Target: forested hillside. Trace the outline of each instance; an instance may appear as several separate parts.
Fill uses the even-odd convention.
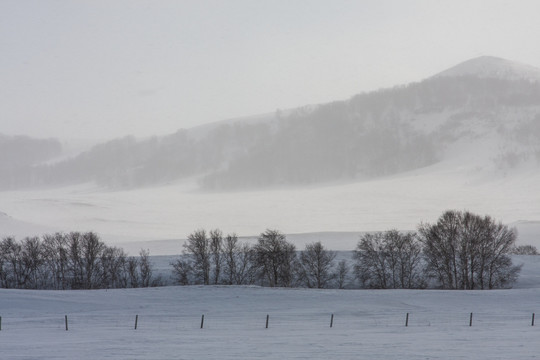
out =
[[[102,186],[113,188],[128,188],[166,183],[188,177],[195,177],[203,189],[243,189],[295,185],[374,178],[428,166],[453,156],[452,151],[472,145],[489,153],[485,165],[504,172],[525,162],[537,167],[540,162],[540,83],[528,80],[467,76],[436,76],[417,83],[356,95],[348,100],[284,111],[250,120],[221,122],[193,129],[181,130],[169,136],[140,139],[125,137],[100,144],[74,158],[46,165],[34,165],[39,160],[46,160],[48,154],[57,149],[53,143],[43,143],[47,150],[29,154],[13,150],[8,153],[18,153],[17,168],[2,180],[2,187],[72,184],[93,181]]]

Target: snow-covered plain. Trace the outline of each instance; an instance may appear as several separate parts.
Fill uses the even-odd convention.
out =
[[[540,326],[531,326],[532,313],[539,310],[540,288],[490,291],[389,290],[385,291],[357,290],[276,289],[253,287],[234,287],[192,286],[139,289],[80,291],[46,291],[0,290],[0,305],[2,320],[0,335],[0,350],[2,359],[286,359],[537,359],[540,352]],[[64,315],[68,317],[69,331],[65,330]],[[330,315],[334,313],[334,324],[330,329]],[[405,327],[406,313],[409,313],[409,326]],[[201,317],[204,313],[204,328],[200,329]],[[469,326],[471,311],[473,315],[473,326]],[[138,318],[137,331],[134,328],[136,314]],[[264,327],[269,314],[269,328]]]
[[[532,313],[539,311],[540,283],[540,256],[514,256],[514,263],[525,265],[515,289],[487,291],[275,289],[255,287],[199,286],[81,291],[45,291],[0,289],[0,358],[5,359],[213,359],[506,359],[537,359],[540,351],[540,326],[532,326]],[[329,328],[332,313],[334,316],[333,327]],[[201,330],[201,316],[204,315],[204,326]],[[66,314],[68,318],[68,332],[65,328]],[[471,311],[474,322],[469,326]],[[406,313],[410,320],[405,328]],[[270,323],[266,329],[266,315]],[[135,319],[138,314],[136,331]]]
[[[13,235],[22,236],[55,231],[97,231],[108,244],[117,245],[128,242],[170,239],[185,239],[188,234],[199,228],[221,228],[225,233],[234,232],[241,236],[256,236],[267,228],[276,228],[287,234],[321,233],[313,236],[297,236],[296,246],[302,249],[305,243],[319,240],[333,250],[352,250],[358,240],[358,233],[368,231],[382,231],[390,229],[413,230],[422,221],[433,222],[447,209],[465,209],[481,214],[488,214],[507,224],[516,225],[523,235],[517,242],[540,245],[540,172],[519,168],[507,176],[494,175],[489,169],[481,168],[483,156],[474,162],[475,153],[471,151],[467,162],[461,162],[457,157],[430,167],[380,179],[314,187],[219,193],[204,193],[197,190],[193,181],[157,187],[119,191],[109,191],[90,185],[39,190],[5,191],[0,193],[0,210],[8,215],[0,215],[0,236]]]

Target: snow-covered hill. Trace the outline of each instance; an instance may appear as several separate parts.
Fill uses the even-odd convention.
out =
[[[494,78],[508,80],[521,80],[540,81],[540,69],[529,65],[518,62],[492,56],[483,56],[471,59],[435,75],[434,77],[444,77],[471,76],[485,78]]]
[[[540,126],[540,82],[531,81],[540,70],[510,61],[491,57],[481,57],[461,64],[438,75],[417,83],[357,95],[347,100],[274,112],[270,114],[223,121],[179,131],[168,136],[145,139],[119,138],[96,146],[73,158],[54,163],[10,169],[9,176],[0,178],[0,188],[20,188],[46,185],[59,186],[93,182],[108,188],[120,189],[160,185],[194,177],[204,190],[237,190],[321,184],[337,181],[352,181],[392,175],[432,165],[452,158],[455,149],[480,149],[491,156],[482,160],[484,164],[499,167],[502,173],[523,163],[540,168]]]
[[[45,225],[40,225],[29,222],[22,221],[14,218],[10,216],[4,212],[0,211],[0,238],[10,236],[21,238],[27,236],[32,236],[41,234],[45,233],[49,233],[54,231],[54,227],[49,227]]]

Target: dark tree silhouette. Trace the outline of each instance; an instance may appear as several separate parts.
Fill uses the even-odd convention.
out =
[[[259,269],[262,282],[271,287],[289,287],[293,286],[294,279],[294,266],[297,260],[296,257],[295,246],[287,241],[285,235],[276,230],[267,230],[259,236],[258,241],[254,248],[256,259],[256,263]]]
[[[451,211],[444,212],[435,224],[421,224],[419,230],[429,271],[438,281],[441,287],[447,289],[489,289],[510,287],[516,280],[520,270],[520,266],[514,266],[509,255],[514,247],[517,235],[515,229],[511,229],[488,216],[480,216],[467,211]]]

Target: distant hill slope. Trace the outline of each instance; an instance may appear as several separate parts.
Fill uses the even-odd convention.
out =
[[[58,140],[54,139],[37,139],[24,136],[11,136],[0,134],[0,188],[10,188],[17,187],[29,181],[25,179],[31,176],[36,172],[32,170],[32,166],[36,165],[49,160],[61,154],[62,150],[62,146]],[[45,179],[37,178],[32,180],[32,184],[38,184]]]
[[[39,225],[15,219],[10,216],[4,212],[0,211],[0,238],[11,236],[18,238],[29,236],[36,236],[40,234],[47,233],[51,233],[57,230],[50,227]]]
[[[507,80],[521,80],[540,81],[540,69],[529,65],[500,58],[491,56],[482,56],[461,63],[434,76],[435,77],[445,77],[468,76],[472,76],[484,78],[495,78]]]
[[[480,163],[503,174],[514,168],[526,164],[537,170],[540,162],[540,83],[540,69],[492,57],[481,57],[463,63],[418,83],[357,95],[347,100],[233,121],[220,122],[178,132],[164,137],[139,140],[128,137],[101,144],[71,159],[45,166],[33,166],[24,176],[13,177],[8,186],[30,186],[40,183],[56,185],[94,181],[101,185],[116,188],[127,188],[160,184],[195,176],[203,189],[246,189],[375,178],[420,168],[453,158],[462,161],[471,161],[470,151]]]
[[[18,166],[33,165],[50,159],[60,154],[62,150],[62,146],[58,140],[54,139],[38,139],[25,136],[11,136],[0,134],[0,166]]]

